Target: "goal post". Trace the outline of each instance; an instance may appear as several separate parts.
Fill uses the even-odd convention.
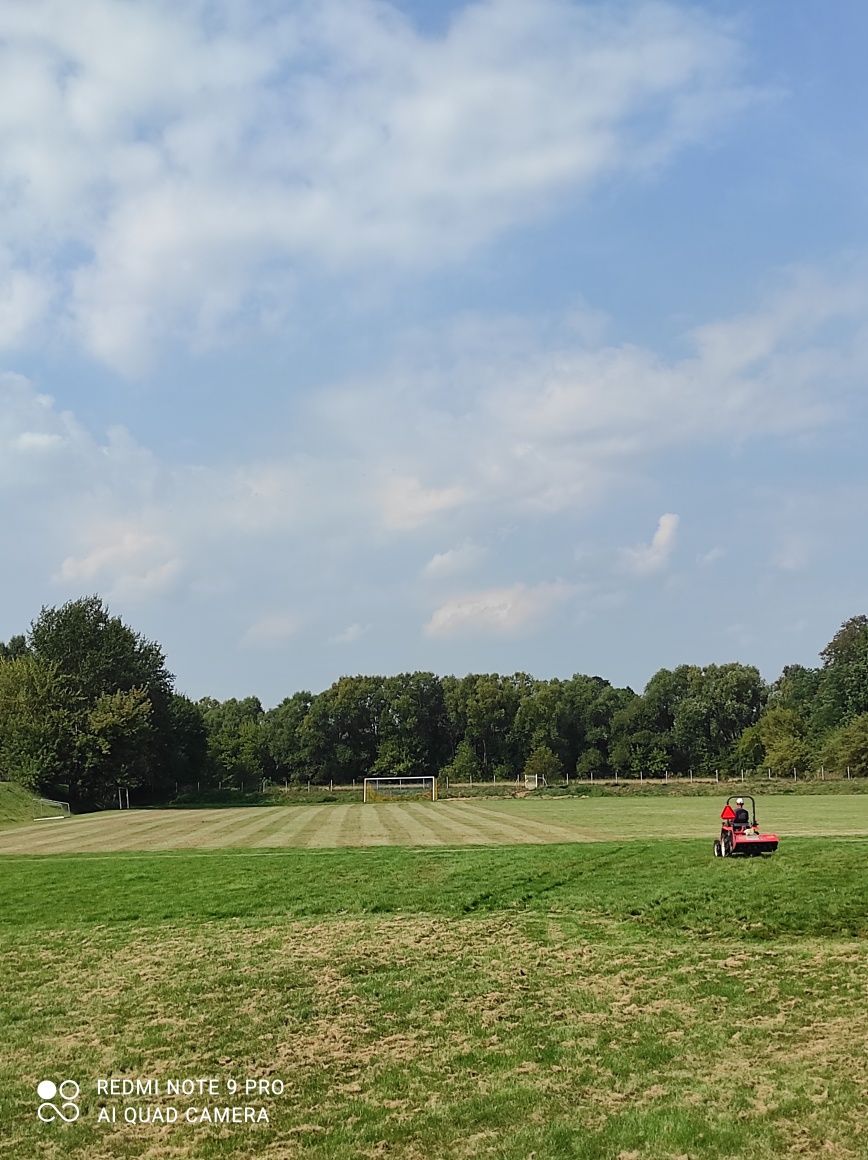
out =
[[[438,779],[434,776],[368,777],[363,780],[363,803],[400,800],[417,799],[436,801],[438,797]]]
[[[45,798],[38,798],[36,802],[36,808],[39,812],[35,815],[34,820],[58,820],[71,816],[71,810],[68,803]]]

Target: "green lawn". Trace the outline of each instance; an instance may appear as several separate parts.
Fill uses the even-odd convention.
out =
[[[790,838],[773,860],[713,861],[706,840],[600,842],[427,849],[299,849],[0,858],[0,1029],[0,1132],[8,1157],[86,1160],[219,1158],[341,1160],[345,1157],[649,1160],[864,1156],[864,1093],[868,1083],[867,840]],[[283,1095],[230,1101],[265,1106],[270,1123],[223,1125],[97,1123],[99,1104],[126,1106],[225,1104],[227,1099],[107,1098],[96,1094],[97,1077],[282,1078]],[[38,1124],[36,1082],[68,1077],[82,1084],[81,1118],[70,1126]]]
[[[724,796],[716,800],[703,797],[581,797],[459,800],[370,804],[320,804],[308,806],[111,811],[19,827],[0,832],[0,852],[45,854],[185,849],[386,846],[435,846],[535,844],[663,837],[675,839],[705,836],[709,841],[719,829],[719,815]],[[868,836],[868,796],[795,795],[770,797],[758,802],[758,820],[787,840],[794,836]]]

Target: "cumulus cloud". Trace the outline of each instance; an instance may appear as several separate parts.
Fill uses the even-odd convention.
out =
[[[456,485],[434,488],[425,486],[417,479],[411,476],[399,476],[385,482],[381,489],[381,509],[384,523],[387,528],[399,531],[411,530],[424,523],[437,513],[447,511],[460,505],[465,498],[464,488]]]
[[[454,597],[441,604],[433,613],[424,629],[426,635],[433,637],[488,635],[509,636],[531,628],[543,620],[570,595],[572,589],[567,583],[555,581],[529,586],[520,582],[508,587],[486,589]]]
[[[518,540],[545,547],[545,574],[575,578],[577,565],[565,540],[563,555],[543,524],[559,529],[634,491],[679,447],[729,449],[750,440],[787,441],[858,410],[868,369],[867,279],[846,282],[800,275],[752,312],[687,335],[688,350],[678,359],[630,344],[589,347],[569,326],[526,327],[518,336],[512,319],[467,320],[398,347],[394,362],[368,377],[338,384],[299,404],[273,431],[285,448],[262,460],[238,454],[210,463],[169,461],[121,428],[93,431],[22,376],[0,375],[0,499],[7,542],[29,545],[19,584],[52,600],[94,589],[140,602],[172,599],[223,610],[251,592],[266,621],[231,629],[251,649],[285,637],[296,621],[269,620],[268,609],[292,608],[301,621],[333,624],[333,608],[351,606],[359,625],[379,618],[385,606],[408,617],[432,607],[426,630],[431,637],[512,631],[559,607],[561,587],[499,585],[479,544]],[[651,541],[633,548],[625,560],[640,575],[663,569],[671,556],[678,526],[673,512],[664,514]],[[473,571],[471,591],[432,599],[431,588]],[[613,543],[587,529],[597,551],[591,573],[610,567]],[[779,566],[799,567],[799,552],[781,543]],[[527,575],[513,556],[510,580]]]
[[[332,643],[339,644],[350,644],[355,642],[365,635],[370,629],[372,625],[366,624],[352,623],[340,632],[330,638]]]
[[[471,542],[467,542],[439,553],[435,553],[422,569],[422,574],[425,578],[435,580],[442,580],[474,569],[485,557],[485,549]]]
[[[679,520],[678,514],[666,513],[660,517],[654,534],[649,544],[642,545],[624,550],[624,559],[630,569],[641,576],[661,571],[668,563],[675,546]]]
[[[88,551],[80,556],[67,556],[60,565],[59,580],[84,589],[102,588],[110,599],[143,599],[159,594],[170,587],[178,575],[181,565],[174,546],[162,536],[142,528],[120,523],[110,524],[90,530]]]
[[[242,637],[240,642],[243,648],[262,649],[268,649],[279,648],[297,633],[300,626],[298,618],[294,615],[283,613],[273,613],[259,618],[249,625]]]
[[[394,4],[338,0],[284,6],[83,0],[73,6],[53,0],[8,0],[0,10],[0,240],[13,259],[5,293],[0,270],[0,339],[14,337],[47,308],[51,284],[38,271],[61,271],[66,315],[91,352],[116,368],[135,370],[165,335],[212,342],[236,319],[290,309],[295,276],[310,267],[341,274],[374,260],[396,270],[447,262],[614,173],[657,168],[684,145],[703,139],[753,98],[742,77],[741,47],[731,28],[706,12],[639,0],[610,10],[563,0],[480,0],[459,9],[441,33],[420,31]]]
[[[838,280],[806,270],[789,276],[751,313],[703,326],[683,336],[685,354],[666,358],[652,348],[628,343],[587,346],[566,325],[516,328],[514,319],[465,319],[398,354],[393,367],[379,371],[375,377],[322,393],[312,405],[311,421],[340,443],[345,462],[362,465],[357,492],[378,507],[385,527],[411,531],[447,513],[452,531],[472,539],[493,517],[543,518],[565,511],[586,511],[622,488],[658,456],[673,449],[704,444],[737,447],[755,438],[785,439],[815,431],[836,420],[860,392],[868,358],[868,277],[856,275]]]

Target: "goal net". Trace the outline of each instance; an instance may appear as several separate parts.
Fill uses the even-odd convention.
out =
[[[543,787],[547,787],[547,782],[544,775],[534,774],[527,773],[529,774],[525,774],[525,788],[531,790]]]
[[[36,812],[34,820],[52,820],[65,818],[70,816],[71,812],[69,804],[65,802],[51,800],[51,799],[39,798],[36,803]]]
[[[415,777],[370,777],[364,779],[363,790],[363,801],[367,802],[414,799],[437,800],[437,778],[432,776],[419,776]]]

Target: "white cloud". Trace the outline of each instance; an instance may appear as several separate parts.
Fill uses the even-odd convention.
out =
[[[492,588],[469,593],[447,600],[435,610],[424,629],[426,635],[434,637],[489,635],[512,635],[531,628],[540,622],[570,595],[572,588],[563,581],[541,583],[530,587],[520,582],[509,587]]]
[[[558,0],[480,0],[457,11],[443,34],[423,34],[390,3],[331,0],[280,7],[102,0],[8,0],[0,9],[0,193],[4,206],[0,237],[14,258],[5,307],[0,277],[0,342],[5,328],[13,338],[47,307],[50,282],[34,271],[57,266],[70,290],[65,305],[74,328],[94,355],[121,369],[136,370],[165,334],[198,343],[215,342],[234,320],[290,309],[294,276],[309,266],[337,274],[373,260],[395,270],[451,261],[514,225],[535,218],[614,173],[654,169],[683,146],[706,137],[753,98],[741,79],[741,48],[730,27],[706,13],[641,0],[610,10]],[[76,253],[71,279],[63,266]]]
[[[245,631],[240,642],[243,648],[268,649],[279,648],[288,640],[297,634],[300,624],[296,616],[284,613],[274,613],[262,617],[253,622]]]
[[[352,623],[340,632],[330,638],[331,642],[337,644],[350,644],[355,642],[368,633],[371,627],[370,623],[364,625],[357,623]]]
[[[774,552],[772,558],[773,565],[782,571],[793,572],[803,571],[809,564],[812,554],[811,545],[807,536],[800,533],[794,533],[784,537]]]
[[[436,488],[426,487],[417,479],[410,476],[398,476],[385,482],[381,489],[382,518],[386,527],[398,531],[406,531],[415,529],[437,514],[460,506],[466,497],[465,489],[455,485]]]
[[[868,355],[860,283],[802,278],[731,324],[716,323],[714,344],[698,340],[682,358],[664,358],[648,348],[608,345],[589,349],[568,326],[516,327],[514,319],[466,320],[398,346],[394,364],[373,375],[324,389],[271,429],[286,450],[261,461],[238,454],[210,464],[168,462],[120,428],[95,433],[21,376],[0,375],[0,503],[8,542],[28,545],[27,587],[48,602],[94,588],[117,599],[179,606],[185,596],[196,613],[213,608],[220,622],[241,593],[251,593],[266,620],[246,629],[245,644],[258,649],[306,622],[333,623],[334,608],[351,607],[359,625],[382,618],[387,607],[406,617],[433,607],[426,631],[432,636],[508,632],[557,607],[558,586],[499,586],[478,543],[499,543],[498,559],[531,540],[545,552],[545,574],[593,582],[612,564],[612,538],[577,522],[617,497],[632,497],[678,448],[727,450],[752,439],[779,455],[791,437],[861,412]],[[664,568],[675,544],[675,517],[668,512],[650,541],[625,558],[640,573]],[[808,536],[822,520],[813,510],[801,521],[797,512],[765,542],[779,545],[778,564],[800,565],[784,534]],[[472,573],[471,590],[432,597],[430,585]],[[569,547],[579,535],[593,554],[577,564]],[[288,608],[300,619],[271,620],[267,610]],[[761,328],[762,345],[740,340]],[[557,547],[560,530],[569,528],[562,555]],[[512,556],[513,575],[527,575]]]
[[[426,578],[436,580],[446,579],[470,571],[479,565],[486,555],[485,549],[471,542],[466,542],[455,547],[439,553],[434,554],[422,569],[422,575]]]
[[[25,268],[9,268],[9,258],[0,251],[0,350],[22,344],[29,336],[48,308],[52,295],[51,285],[48,279]]]
[[[144,528],[131,526],[118,521],[89,529],[87,552],[80,556],[67,556],[61,564],[58,579],[80,589],[102,588],[110,599],[135,600],[147,599],[165,591],[174,583],[181,569],[181,563],[174,546],[163,537]]]
[[[448,512],[451,534],[473,538],[489,527],[491,519],[545,517],[565,511],[586,511],[611,494],[633,484],[658,455],[682,447],[707,445],[735,448],[755,438],[784,439],[817,431],[835,421],[859,394],[868,365],[868,277],[861,274],[837,280],[805,272],[790,277],[753,312],[687,333],[685,355],[667,359],[648,347],[626,344],[588,347],[566,326],[517,327],[514,319],[462,320],[423,339],[416,335],[396,356],[392,369],[320,394],[311,407],[310,423],[341,446],[341,470],[351,464],[357,480],[349,489],[360,502],[380,504],[385,525],[395,530],[412,530]]]
[[[666,513],[660,517],[654,534],[649,544],[624,550],[624,559],[630,569],[640,575],[645,575],[661,571],[668,563],[674,549],[679,523],[678,514]]]
[[[709,567],[725,556],[726,554],[725,550],[719,546],[715,546],[698,556],[697,561],[702,567]]]
[[[41,453],[63,445],[63,437],[56,433],[23,431],[14,439],[14,446],[18,451]]]

